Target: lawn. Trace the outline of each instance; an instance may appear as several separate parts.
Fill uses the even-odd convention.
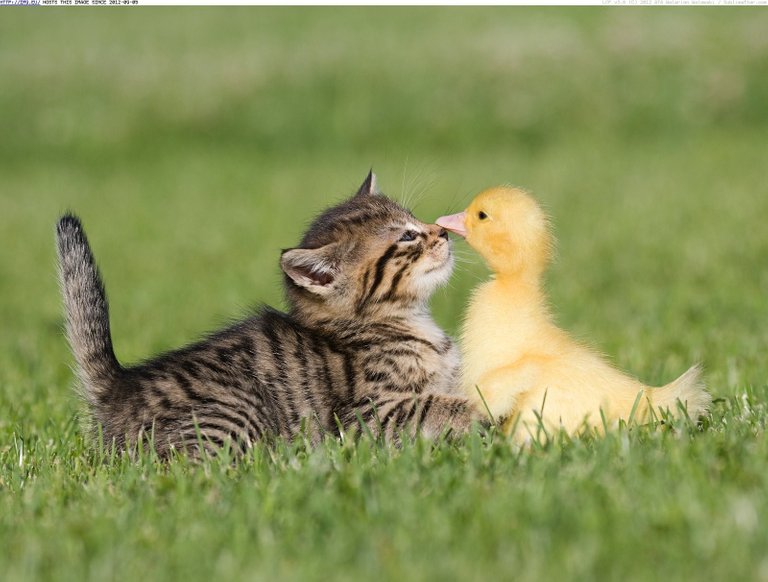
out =
[[[3,580],[478,579],[768,580],[768,140],[768,11],[748,9],[253,9],[102,10],[7,10],[0,21],[0,576]],[[597,439],[563,440],[520,453],[499,435],[471,436],[456,444],[413,442],[398,450],[370,442],[327,442],[313,450],[301,442],[259,447],[245,461],[209,460],[196,466],[179,457],[168,464],[101,455],[83,437],[55,274],[53,224],[66,208],[81,214],[107,283],[117,356],[126,363],[187,342],[261,303],[282,305],[278,251],[293,245],[314,213],[352,192],[372,165],[385,192],[411,206],[424,221],[461,208],[477,190],[507,182],[528,188],[548,207],[560,243],[548,284],[559,323],[650,384],[662,384],[701,361],[716,404],[701,426],[634,427]],[[432,303],[439,323],[455,333],[470,289],[488,273],[466,244],[456,243],[462,259],[451,283]]]

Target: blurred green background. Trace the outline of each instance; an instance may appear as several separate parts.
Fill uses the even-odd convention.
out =
[[[14,460],[17,440],[53,442],[70,432],[78,403],[71,393],[71,359],[61,332],[62,319],[55,272],[53,226],[60,212],[70,208],[82,216],[107,284],[117,356],[126,363],[187,342],[261,302],[280,306],[279,250],[296,244],[303,229],[317,211],[351,193],[373,166],[384,192],[411,205],[423,221],[461,208],[479,189],[502,182],[530,188],[552,215],[560,245],[548,284],[560,323],[607,352],[621,366],[651,383],[662,384],[700,360],[714,395],[727,396],[766,383],[768,327],[768,12],[759,9],[341,8],[144,9],[129,10],[4,10],[0,25],[0,452]],[[438,322],[455,332],[470,288],[487,273],[464,243],[456,243],[462,261],[450,286],[434,298]]]
[[[292,246],[313,214],[351,192],[372,165],[386,194],[415,203],[416,213],[425,221],[460,207],[481,187],[508,182],[531,189],[549,208],[559,237],[559,258],[550,278],[555,306],[564,324],[598,343],[636,373],[661,381],[663,360],[674,355],[673,375],[692,359],[704,360],[719,390],[728,388],[728,370],[744,382],[758,379],[738,372],[763,350],[766,334],[768,179],[768,14],[759,10],[624,10],[341,8],[201,9],[100,12],[15,11],[0,21],[0,173],[0,212],[3,224],[0,284],[4,350],[23,350],[21,356],[59,365],[68,359],[58,332],[60,313],[54,270],[52,228],[58,213],[70,208],[82,216],[108,283],[118,355],[130,361],[186,341],[257,302],[279,303],[278,250]],[[454,331],[470,286],[484,271],[470,265],[435,302],[440,322]]]

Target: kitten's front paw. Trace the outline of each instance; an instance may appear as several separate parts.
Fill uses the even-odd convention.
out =
[[[451,439],[468,433],[474,425],[490,426],[490,421],[488,415],[480,412],[466,398],[441,395],[433,395],[430,407],[420,427],[421,434],[428,438],[435,438],[441,435],[446,435]]]
[[[456,433],[461,435],[476,431],[483,433],[490,431],[494,423],[492,418],[484,411],[479,410],[468,402],[462,414],[458,416],[455,423]]]

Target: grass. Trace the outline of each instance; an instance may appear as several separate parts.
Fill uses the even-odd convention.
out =
[[[3,580],[360,578],[471,579],[490,576],[519,579],[768,579],[768,411],[768,269],[766,134],[768,127],[768,16],[761,10],[360,9],[256,9],[245,10],[134,10],[118,15],[102,11],[14,11],[0,21],[0,322],[0,576]],[[107,282],[117,354],[126,363],[187,342],[259,302],[281,305],[277,253],[294,244],[313,213],[354,190],[372,164],[386,193],[410,202],[424,220],[458,209],[480,188],[505,181],[529,187],[549,208],[559,239],[558,259],[548,279],[554,307],[563,326],[603,349],[621,366],[652,384],[662,384],[700,360],[717,403],[704,426],[638,427],[595,439],[562,440],[521,455],[499,436],[433,446],[419,441],[395,450],[370,442],[329,442],[311,451],[302,442],[254,449],[252,458],[234,465],[223,459],[192,465],[182,458],[164,466],[151,459],[105,458],[82,441],[55,277],[52,224],[69,207],[82,216]],[[449,288],[435,296],[434,311],[439,322],[454,333],[469,291],[487,272],[461,242],[462,262]]]

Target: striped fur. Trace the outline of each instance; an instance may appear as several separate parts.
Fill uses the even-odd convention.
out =
[[[298,248],[283,251],[281,261],[290,311],[284,313],[268,308],[198,342],[133,366],[121,366],[114,355],[104,288],[82,226],[72,214],[60,218],[57,229],[60,275],[66,312],[68,338],[77,363],[83,394],[106,442],[128,451],[140,441],[151,442],[161,456],[176,448],[196,453],[201,448],[215,450],[228,442],[242,451],[260,439],[278,436],[291,439],[304,429],[314,441],[343,429],[359,428],[360,420],[374,434],[396,441],[403,434],[464,433],[478,416],[463,397],[451,394],[457,377],[458,355],[453,343],[431,320],[426,303],[433,290],[449,278],[453,263],[450,242],[442,229],[419,222],[412,214],[376,191],[372,173],[355,196],[321,214],[309,228]]]

